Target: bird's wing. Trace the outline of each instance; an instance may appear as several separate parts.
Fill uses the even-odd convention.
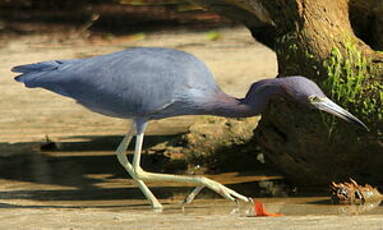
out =
[[[205,81],[196,79],[190,80],[195,76],[196,59],[191,61],[189,56],[182,52],[171,53],[156,51],[132,49],[92,58],[43,62],[36,64],[15,67],[13,71],[22,73],[17,79],[29,87],[41,87],[75,99],[76,101],[92,110],[105,114],[115,116],[140,116],[157,111],[173,102],[178,90],[182,90],[187,86],[195,84],[207,85]]]

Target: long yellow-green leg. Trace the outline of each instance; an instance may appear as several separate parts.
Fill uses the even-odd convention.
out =
[[[237,199],[249,202],[249,198],[246,197],[236,192],[213,180],[200,176],[185,176],[166,174],[152,173],[144,171],[140,166],[140,162],[142,146],[143,142],[144,134],[145,123],[143,123],[141,128],[137,129],[136,139],[136,143],[133,161],[133,168],[135,173],[135,177],[141,180],[146,181],[166,181],[183,182],[196,184],[200,186],[205,186],[216,192],[226,198],[233,201],[237,200]]]
[[[115,152],[120,163],[127,171],[129,174],[135,181],[140,189],[148,200],[150,201],[153,208],[157,208],[159,209],[163,207],[160,203],[143,181],[137,178],[132,165],[129,161],[126,155],[126,151],[128,147],[131,140],[135,133],[135,128],[133,124],[132,124],[126,136],[125,136]]]

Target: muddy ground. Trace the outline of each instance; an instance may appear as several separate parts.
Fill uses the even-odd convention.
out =
[[[329,205],[328,196],[310,200],[299,200],[292,206],[287,204],[292,201],[286,198],[279,200],[265,200],[271,210],[286,213],[285,217],[271,218],[249,218],[240,213],[229,214],[235,206],[231,203],[217,199],[198,200],[182,213],[179,203],[191,186],[171,183],[149,183],[165,206],[165,211],[160,213],[153,212],[141,195],[119,166],[113,155],[113,151],[127,128],[126,121],[107,117],[90,112],[68,99],[40,89],[28,89],[13,80],[14,74],[9,71],[12,66],[45,60],[86,57],[115,51],[134,46],[157,46],[175,48],[190,52],[205,61],[215,75],[218,82],[225,92],[242,98],[252,82],[263,78],[276,76],[276,56],[271,50],[255,42],[245,28],[237,27],[216,30],[192,31],[182,30],[153,32],[122,36],[109,36],[105,38],[83,39],[75,35],[57,36],[32,35],[4,41],[0,52],[0,90],[1,94],[0,107],[1,114],[0,121],[1,138],[0,143],[0,224],[0,229],[184,229],[246,229],[383,229],[382,212],[374,212],[355,216],[358,212],[338,212],[339,208]],[[147,132],[148,136],[164,136],[182,133],[195,121],[196,117],[181,117],[152,122]],[[240,189],[242,184],[251,184],[263,179],[236,172],[211,176],[224,183]],[[65,146],[64,151],[41,151],[40,146],[48,138]],[[328,211],[315,212],[324,208]]]

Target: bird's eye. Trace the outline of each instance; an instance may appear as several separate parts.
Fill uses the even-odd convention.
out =
[[[309,100],[312,102],[320,102],[320,98],[316,96],[312,96],[314,95],[310,96],[309,95]]]

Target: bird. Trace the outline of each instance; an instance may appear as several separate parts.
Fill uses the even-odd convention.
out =
[[[332,101],[326,96],[315,82],[303,76],[293,76],[260,80],[252,84],[244,98],[236,98],[225,93],[217,84],[212,73],[204,62],[191,54],[177,49],[156,47],[134,47],[108,54],[80,59],[54,60],[12,67],[11,71],[19,74],[14,80],[24,83],[26,87],[31,88],[39,87],[73,99],[79,104],[93,111],[104,115],[131,120],[131,126],[116,150],[117,159],[134,180],[153,208],[162,209],[162,205],[146,185],[144,181],[163,181],[186,182],[195,184],[196,188],[189,197],[189,202],[205,186],[229,200],[250,202],[251,199],[209,178],[195,175],[189,176],[148,172],[141,168],[141,155],[145,129],[150,121],[162,119],[170,117],[188,115],[210,115],[226,117],[249,117],[259,115],[266,109],[272,98],[279,97],[287,98],[305,107],[324,111],[363,128],[367,129],[366,125],[355,116]],[[130,142],[134,136],[136,138],[133,158],[130,162],[125,154]]]

